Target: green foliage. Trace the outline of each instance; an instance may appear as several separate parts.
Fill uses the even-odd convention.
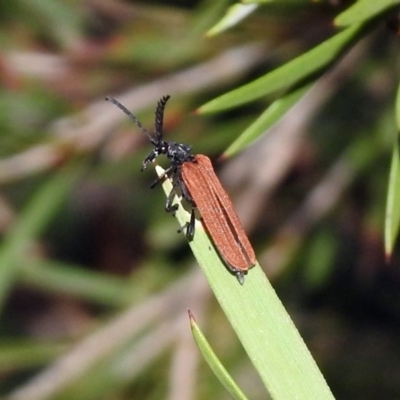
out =
[[[228,1],[203,0],[195,6],[176,2],[48,2],[39,0],[8,2],[0,4],[2,57],[0,64],[0,188],[0,298],[1,302],[0,365],[4,375],[0,388],[3,398],[22,399],[176,398],[184,392],[187,398],[223,398],[226,393],[200,356],[191,336],[186,311],[190,307],[205,335],[195,327],[195,335],[206,358],[224,379],[230,375],[248,398],[265,398],[265,389],[274,398],[332,398],[330,391],[299,334],[304,338],[334,394],[339,398],[398,398],[400,365],[393,349],[399,345],[395,332],[399,305],[396,245],[400,223],[398,130],[400,126],[398,79],[398,1],[357,0],[345,9],[331,2],[246,0],[233,5]],[[194,152],[235,159],[215,168],[236,204],[261,263],[249,272],[242,287],[226,269],[200,225],[197,230],[191,253],[182,235],[174,234],[178,223],[162,209],[165,198],[160,188],[148,189],[155,176],[151,168],[140,175],[141,162],[152,149],[145,136],[124,114],[103,100],[108,93],[117,97],[152,131],[155,105],[162,95],[172,95],[164,117],[164,138],[193,145]],[[182,207],[176,215],[181,226],[187,217]],[[385,212],[382,202],[384,186],[388,187]],[[209,299],[209,286],[218,302]],[[192,270],[193,253],[198,263]],[[236,385],[230,381],[228,392]]]

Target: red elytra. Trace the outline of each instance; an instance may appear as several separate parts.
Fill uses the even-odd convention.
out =
[[[256,259],[254,251],[250,243],[229,197],[224,189],[215,173],[210,159],[204,155],[199,154],[194,156],[194,162],[187,161],[182,164],[180,168],[180,172],[182,180],[201,215],[204,225],[212,239],[221,257],[233,272],[243,272],[256,265]]]

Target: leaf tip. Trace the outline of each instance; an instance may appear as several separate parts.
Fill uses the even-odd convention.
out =
[[[218,164],[220,162],[224,162],[230,157],[228,157],[226,152],[222,153],[218,158],[217,160]]]
[[[189,308],[188,310],[187,310],[191,326],[195,325],[196,323],[196,321],[193,314]]]

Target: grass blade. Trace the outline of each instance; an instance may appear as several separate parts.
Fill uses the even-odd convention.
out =
[[[304,96],[314,83],[311,83],[284,96],[274,102],[238,137],[227,149],[223,154],[222,157],[230,157],[234,155],[258,138],[261,135],[272,126],[288,111]]]
[[[194,238],[189,244],[218,301],[245,349],[250,359],[271,395],[275,399],[322,400],[334,398],[332,394],[316,364],[299,333],[258,263],[246,276],[244,284],[240,285],[235,276],[229,273],[219,257],[217,252],[200,222],[196,220],[196,229]],[[176,214],[180,227],[189,221],[189,213],[180,205]],[[163,189],[168,195],[172,189],[172,183],[167,178],[163,183]],[[163,173],[163,169],[157,165],[156,170],[159,175]],[[180,204],[175,197],[174,204]]]
[[[372,19],[376,17],[380,14],[388,10],[393,7],[396,7],[400,2],[400,1],[396,0],[359,0],[345,10],[336,17],[334,22],[336,26],[341,27],[349,26],[353,24],[364,22]]]
[[[247,398],[227,371],[214,352],[204,335],[201,331],[194,318],[190,310],[187,312],[189,313],[190,323],[193,335],[197,345],[206,361],[216,376],[226,389],[232,397],[233,399],[242,400],[246,400]]]
[[[200,113],[216,112],[238,106],[276,92],[286,90],[298,84],[311,75],[321,71],[326,68],[333,62],[359,37],[365,27],[359,24],[351,27],[341,32],[291,61],[259,78],[252,82],[210,101],[196,110]]]

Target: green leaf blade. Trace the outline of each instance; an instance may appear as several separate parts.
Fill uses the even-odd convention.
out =
[[[380,14],[386,11],[400,3],[400,1],[396,0],[359,0],[349,7],[335,18],[334,24],[339,27],[344,27],[359,23],[362,23],[371,20],[376,17]]]
[[[311,75],[322,70],[327,67],[339,57],[360,35],[363,31],[364,25],[355,25],[337,34],[314,48],[282,66],[272,71],[250,83],[214,99],[202,106],[197,111],[200,113],[206,113],[217,112],[238,106],[279,91],[286,90],[300,83]]]
[[[287,112],[309,91],[313,84],[313,82],[284,96],[274,102],[239,136],[228,148],[221,157],[226,158],[231,157],[247,146],[255,140],[268,129],[272,126]]]
[[[390,260],[398,234],[400,225],[400,168],[399,143],[397,142],[394,147],[392,155],[391,165],[389,179],[386,207],[385,224],[385,237],[384,241],[386,258]]]
[[[400,147],[399,136],[397,136],[393,149],[391,163],[388,186],[386,205],[384,238],[386,259],[390,259],[399,232],[400,224]],[[400,86],[399,86],[396,99],[396,123],[398,132],[400,132]]]
[[[263,382],[274,399],[322,400],[334,398],[331,392],[304,342],[264,273],[259,264],[252,268],[247,274],[243,285],[239,284],[235,276],[228,271],[218,254],[200,221],[196,221],[196,226],[194,238],[189,244],[216,297]],[[184,226],[190,219],[190,214],[184,209],[176,197],[173,203],[179,205],[176,215],[180,226]],[[168,178],[163,183],[163,188],[167,195],[172,191],[172,184]],[[163,173],[163,169],[157,166],[156,169],[159,176]]]
[[[248,16],[257,9],[257,5],[249,4],[251,5],[240,4],[236,4],[230,7],[229,7],[224,17],[219,21],[207,32],[206,36],[211,37],[221,33],[226,30],[236,25]]]
[[[191,325],[193,336],[197,345],[203,356],[213,372],[232,397],[233,399],[242,400],[247,400],[247,398],[233,379],[229,374],[223,365],[218,358],[198,325],[195,320],[192,314],[189,309],[190,326]]]

